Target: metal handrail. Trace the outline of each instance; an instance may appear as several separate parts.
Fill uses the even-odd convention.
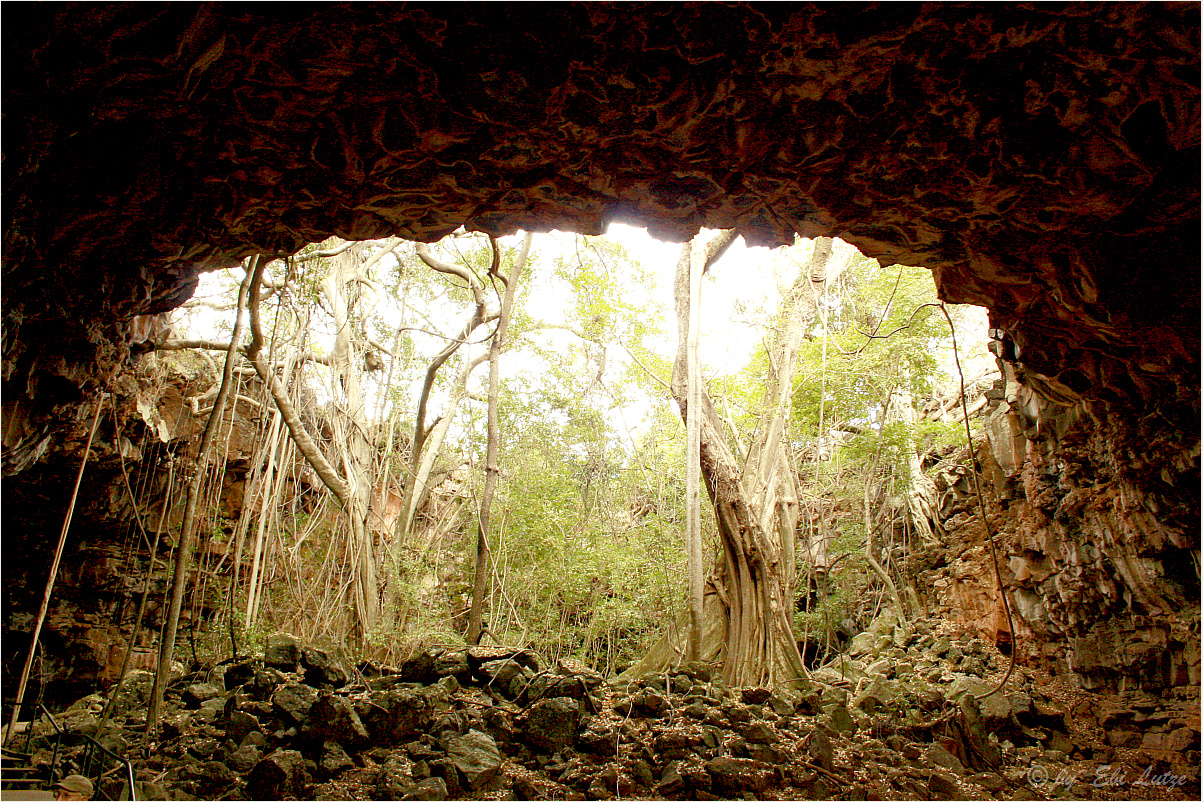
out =
[[[87,743],[83,764],[85,775],[91,766],[94,756],[94,751],[98,750],[124,766],[128,791],[128,799],[132,802],[136,802],[135,780],[132,765],[128,758],[117,754],[106,748],[94,738],[82,733],[78,733]],[[58,760],[63,737],[67,733],[57,721],[52,713],[39,701],[36,706],[43,713],[57,732],[51,765],[50,776],[51,786],[57,781]],[[30,722],[25,743],[27,751],[32,737],[34,719]]]
[[[59,755],[64,731],[57,721],[40,700],[35,705],[46,715],[57,734],[54,745],[50,767],[50,780],[51,784],[55,783]],[[25,751],[28,756],[34,731],[34,724],[37,719],[36,715],[30,721],[25,734]]]

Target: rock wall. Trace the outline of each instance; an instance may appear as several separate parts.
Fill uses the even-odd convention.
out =
[[[48,704],[72,699],[118,679],[144,588],[150,583],[143,622],[129,662],[133,668],[150,668],[154,664],[174,548],[185,502],[185,485],[195,466],[195,452],[206,417],[193,414],[191,401],[202,397],[215,380],[213,368],[196,355],[161,354],[142,360],[137,369],[123,374],[112,395],[104,398],[41,638],[41,658],[34,667],[30,694],[44,693]],[[19,677],[92,422],[95,406],[80,408],[75,424],[62,430],[53,448],[28,469],[5,479],[2,518],[4,537],[4,675]],[[241,402],[222,419],[231,436],[217,440],[225,446],[221,487],[216,489],[219,516],[238,516],[247,464],[262,426],[253,408]],[[200,626],[225,604],[225,579],[221,572],[202,576],[183,611],[184,627]],[[158,549],[151,554],[156,531],[161,534]],[[203,555],[211,567],[221,556]]]
[[[978,450],[990,529],[997,545],[1001,571],[1015,625],[1013,639],[998,595],[993,562],[967,471],[961,471],[947,491],[946,544],[913,557],[910,568],[937,615],[951,617],[966,628],[1008,644],[1014,640],[1025,662],[1073,673],[1082,687],[1092,690],[1140,688],[1159,693],[1175,687],[1197,687],[1200,681],[1199,571],[1195,488],[1199,485],[1197,453],[1189,452],[1190,433],[1162,426],[1141,430],[1116,429],[1114,419],[1099,419],[1085,403],[1066,408],[1049,406],[1015,384],[1013,366],[1004,365],[1010,388],[1010,405],[998,397],[986,413],[988,434]],[[1148,465],[1166,462],[1166,455],[1180,455],[1177,470],[1150,471]]]

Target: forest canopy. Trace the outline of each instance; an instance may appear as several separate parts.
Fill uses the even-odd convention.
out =
[[[195,531],[219,546],[232,567],[225,620],[209,624],[201,646],[217,654],[248,649],[276,630],[335,641],[357,655],[395,663],[430,643],[492,641],[533,649],[550,661],[569,656],[606,673],[638,668],[659,650],[660,662],[684,659],[688,604],[686,421],[673,377],[684,367],[680,273],[690,249],[628,230],[617,238],[543,234],[494,239],[461,231],[430,247],[398,240],[317,243],[293,257],[211,274],[175,319],[176,335],[156,354],[161,361],[210,366],[216,396],[222,350],[232,354],[230,405],[257,410],[256,450],[244,463],[245,500],[233,518],[201,504]],[[948,328],[928,270],[881,266],[838,240],[801,240],[777,251],[722,243],[698,283],[698,378],[712,429],[702,439],[701,567],[712,616],[734,609],[722,586],[723,560],[737,560],[711,505],[725,492],[706,455],[719,448],[753,510],[788,509],[766,525],[784,538],[772,602],[789,672],[802,674],[795,643],[831,643],[850,619],[865,622],[889,599],[900,541],[940,536],[928,466],[964,439]],[[992,379],[981,309],[949,308],[959,336],[969,404]],[[799,603],[844,555],[864,555],[856,570],[817,600]],[[217,460],[205,483],[220,488],[227,464]],[[241,308],[246,333],[231,349],[230,336]],[[708,658],[722,663],[728,645],[712,646]],[[892,540],[867,550],[873,531]],[[198,413],[213,399],[197,398]]]

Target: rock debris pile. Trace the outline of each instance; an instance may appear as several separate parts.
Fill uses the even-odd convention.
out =
[[[289,635],[273,636],[262,659],[231,661],[172,683],[159,743],[140,745],[146,757],[135,761],[141,797],[180,799],[595,799],[634,798],[692,799],[773,798],[1009,799],[1072,795],[1077,798],[1198,798],[1199,720],[1197,697],[1163,700],[1137,694],[1106,697],[1065,689],[1055,680],[1016,667],[1003,691],[980,699],[1001,677],[1008,659],[980,640],[958,638],[921,622],[905,631],[888,611],[854,640],[850,653],[814,671],[810,689],[799,693],[722,686],[704,664],[685,664],[666,674],[631,680],[603,676],[569,659],[545,667],[531,651],[496,647],[432,647],[396,667],[352,666],[337,650],[302,644]],[[135,753],[151,675],[137,672],[121,686],[112,719],[97,736],[107,746]],[[83,698],[62,717],[69,731],[96,735],[103,696]],[[51,747],[44,733],[35,744]]]

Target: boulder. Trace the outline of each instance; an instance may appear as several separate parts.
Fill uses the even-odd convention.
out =
[[[772,766],[755,760],[722,756],[706,762],[705,767],[712,778],[712,787],[716,792],[738,795],[749,793],[759,796],[773,784],[776,774]]]
[[[773,694],[770,689],[761,687],[755,687],[751,688],[745,688],[740,691],[740,697],[743,703],[750,705],[761,705],[766,703],[772,698]]]
[[[399,797],[403,800],[445,800],[451,798],[446,781],[441,777],[429,777],[419,781],[413,789]]]
[[[197,790],[203,798],[218,798],[228,789],[235,784],[235,774],[226,764],[216,760],[207,760],[194,767],[190,777],[197,783]]]
[[[822,729],[815,729],[807,739],[807,755],[810,762],[829,772],[834,771],[834,746]]]
[[[656,735],[654,742],[654,751],[661,759],[674,760],[685,758],[696,753],[705,742],[704,734],[696,728],[674,728]]]
[[[486,681],[489,677],[481,673],[481,668],[488,663],[511,660],[537,674],[540,670],[537,656],[530,650],[505,647],[474,646],[469,648],[465,653],[470,672],[481,679]]]
[[[304,670],[305,682],[313,687],[322,688],[339,688],[347,684],[351,677],[351,667],[340,649],[333,647],[328,648],[309,645],[301,649],[300,662]]]
[[[1144,735],[1141,744],[1142,750],[1161,751],[1180,753],[1192,748],[1197,749],[1199,744],[1198,734],[1188,727],[1180,727],[1169,732],[1151,732]]]
[[[490,687],[511,699],[515,699],[521,695],[535,675],[535,672],[514,658],[507,657],[502,659],[482,663],[476,671],[486,686]]]
[[[301,657],[301,642],[297,637],[286,633],[278,633],[270,636],[264,651],[264,665],[288,672],[295,672]]]
[[[674,761],[668,764],[662,773],[661,778],[657,784],[655,789],[658,794],[665,796],[672,796],[677,794],[685,788],[685,782],[678,769],[678,763]]]
[[[502,760],[500,752],[493,738],[486,733],[473,729],[462,735],[451,735],[444,738],[440,743],[446,751],[449,759],[462,777],[467,787],[475,791],[480,789],[496,777],[501,768]]]
[[[652,767],[646,760],[638,759],[633,762],[631,767],[632,775],[638,787],[649,789],[656,783]]]
[[[824,714],[820,717],[820,721],[835,732],[851,734],[856,732],[858,728],[857,722],[852,717],[846,706],[841,703],[830,706]]]
[[[265,800],[300,799],[307,798],[307,787],[312,779],[300,752],[293,750],[278,749],[261,760],[251,771],[247,779],[246,793],[249,798]]]
[[[764,722],[753,722],[742,729],[742,735],[749,743],[756,744],[771,744],[777,742],[779,738],[776,732]]]
[[[256,673],[256,666],[251,662],[243,662],[229,666],[223,674],[223,683],[226,690],[231,691],[252,681]]]
[[[887,679],[881,674],[874,674],[869,682],[865,683],[860,692],[856,695],[853,706],[870,714],[877,712],[880,708],[888,707],[899,701],[901,694],[897,683]]]
[[[375,799],[388,800],[399,800],[415,789],[410,780],[410,775],[403,762],[394,756],[389,756],[375,773]]]
[[[870,624],[867,631],[875,635],[883,636],[891,636],[895,628],[899,623],[898,617],[894,610],[890,608],[885,608]]]
[[[590,680],[581,677],[552,674],[539,674],[532,678],[526,688],[525,698],[528,702],[537,700],[562,696],[583,699],[594,685]]]
[[[961,795],[955,777],[944,771],[937,770],[932,772],[928,782],[928,789],[934,799],[958,799]]]
[[[821,667],[812,673],[816,679],[829,684],[842,682],[844,681],[854,683],[867,676],[861,663],[845,655],[841,655],[840,657]]]
[[[523,726],[524,740],[538,752],[553,753],[572,743],[575,736],[580,716],[580,704],[574,699],[563,696],[537,701],[527,709],[525,722]]]
[[[440,687],[437,699],[431,688],[400,688],[373,695],[373,706],[368,714],[366,723],[373,740],[386,744],[400,743],[411,740],[426,731],[434,718],[438,701],[444,693]]]
[[[848,647],[847,652],[851,655],[871,655],[876,656],[888,646],[889,638],[870,632],[861,632],[854,637]]]
[[[205,682],[192,684],[186,687],[180,697],[188,708],[199,708],[204,702],[222,698],[224,694],[224,689],[214,684]]]
[[[344,770],[355,766],[354,762],[343,747],[337,741],[325,741],[322,746],[318,765],[327,776],[333,776]]]
[[[241,775],[251,771],[262,758],[262,751],[257,747],[250,744],[243,744],[229,754],[225,763],[234,771]]]
[[[470,672],[466,653],[462,650],[449,649],[440,652],[435,658],[433,668],[435,675],[439,677],[446,677],[450,676],[466,678]]]
[[[964,775],[966,770],[964,766],[960,760],[939,743],[934,743],[925,750],[923,757],[931,765],[951,772],[957,775]]]
[[[235,744],[241,744],[248,734],[253,731],[259,731],[260,727],[258,719],[250,713],[240,710],[234,710],[227,718],[225,729],[226,737]]]
[[[439,653],[437,649],[425,649],[402,661],[397,667],[396,673],[386,678],[393,684],[399,682],[429,684],[434,682],[437,678],[435,667],[436,659]],[[372,687],[378,687],[377,683],[373,680]],[[382,676],[381,680],[387,679]]]
[[[290,683],[278,687],[272,695],[271,699],[272,709],[288,724],[301,726],[307,721],[311,709],[317,700],[318,692],[307,685],[296,683]]]
[[[123,716],[139,708],[148,701],[154,681],[154,674],[148,671],[136,670],[130,670],[123,681],[111,693],[116,696],[113,700],[112,716]]]
[[[314,741],[332,741],[353,752],[364,748],[370,741],[370,736],[351,700],[325,692],[312,706],[305,730],[306,735]]]

